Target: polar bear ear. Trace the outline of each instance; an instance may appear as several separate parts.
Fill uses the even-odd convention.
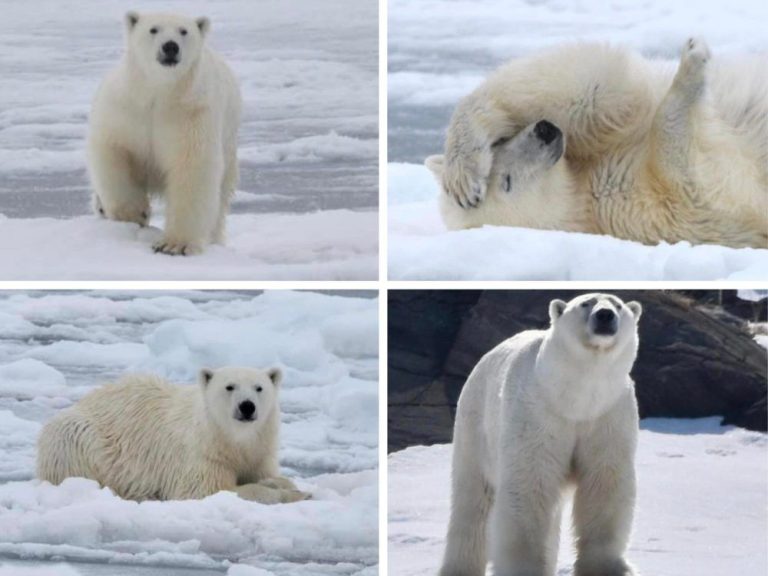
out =
[[[199,378],[200,384],[205,387],[209,384],[212,379],[214,374],[213,370],[206,368],[200,369]]]
[[[639,319],[642,313],[642,306],[639,302],[635,301],[631,301],[626,304],[629,310],[634,314],[635,320]]]
[[[425,159],[425,166],[431,171],[438,181],[438,182],[442,182],[442,177],[444,170],[444,155],[432,155]]]
[[[281,369],[274,367],[276,368],[270,368],[267,373],[274,386],[279,386],[283,379],[283,375]]]
[[[202,36],[206,36],[206,35],[210,29],[210,22],[209,18],[205,17],[201,17],[196,19],[196,24]]]
[[[125,14],[124,20],[127,30],[130,31],[135,27],[139,20],[139,13],[135,11],[130,11]]]
[[[549,308],[549,312],[550,320],[554,323],[563,313],[567,307],[567,303],[559,299],[555,299],[550,302]]]

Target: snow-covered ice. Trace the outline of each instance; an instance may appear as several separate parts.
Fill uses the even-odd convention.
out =
[[[450,0],[390,0],[388,11],[388,182],[389,278],[398,280],[437,279],[607,280],[760,279],[768,278],[768,250],[736,250],[710,246],[692,247],[686,243],[650,247],[609,237],[495,227],[447,233],[437,211],[438,186],[423,164],[425,157],[442,152],[445,132],[456,103],[504,61],[572,40],[608,41],[628,46],[652,58],[675,61],[686,37],[703,36],[715,54],[734,54],[768,50],[768,37],[761,31],[768,20],[768,5],[761,0],[705,1],[695,3],[650,0],[645,2],[583,0],[572,2],[561,0]]]
[[[320,16],[313,1],[264,0],[256,5],[248,0],[196,1],[167,0],[161,9],[192,15],[207,15],[212,19],[211,44],[224,56],[239,78],[244,99],[244,114],[240,137],[241,184],[233,203],[228,247],[212,249],[214,253],[170,263],[170,258],[154,255],[149,248],[158,231],[99,220],[90,214],[85,152],[85,138],[91,98],[104,73],[118,61],[123,48],[123,16],[128,7],[121,0],[103,0],[96,9],[86,0],[62,4],[55,0],[43,0],[30,4],[6,4],[0,27],[0,68],[4,80],[0,98],[0,229],[4,238],[0,251],[0,278],[13,279],[167,279],[373,279],[377,276],[378,134],[378,8],[376,0],[327,0]],[[140,11],[158,10],[157,4],[143,0],[129,6]],[[152,225],[161,226],[163,213],[159,212]]]
[[[633,534],[627,557],[644,574],[656,576],[680,576],[759,575],[768,573],[768,439],[766,434],[719,426],[719,417],[695,420],[647,419],[641,422],[637,462],[638,496]],[[414,446],[390,455],[388,467],[389,533],[389,574],[393,576],[425,576],[435,574],[441,561],[449,512],[451,445]],[[564,513],[557,575],[569,576],[575,556],[571,547],[570,510]]]
[[[373,574],[378,562],[378,311],[376,298],[279,291],[260,294],[217,292],[162,293],[96,292],[74,293],[0,293],[0,576],[5,576],[1,558],[33,560],[45,571],[47,560],[166,567],[173,576],[185,568],[230,569],[232,576],[307,574],[348,575]],[[136,502],[123,500],[89,480],[72,477],[57,487],[34,479],[35,440],[42,424],[91,390],[127,371],[153,372],[178,383],[193,383],[200,367],[228,365],[282,366],[286,375],[282,394],[281,467],[303,489],[313,493],[313,500],[288,505],[266,506],[241,500],[232,493],[218,493],[200,501]]]

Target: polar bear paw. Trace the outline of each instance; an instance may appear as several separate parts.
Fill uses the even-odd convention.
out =
[[[486,179],[490,169],[491,157],[487,171],[483,171],[478,166],[484,162],[478,162],[466,159],[462,160],[457,159],[446,164],[442,179],[445,192],[456,201],[459,206],[466,210],[477,207],[485,199],[487,188]]]
[[[297,490],[280,490],[280,503],[292,503],[307,500],[312,498],[311,494]]]
[[[297,490],[296,486],[290,479],[283,477],[273,477],[267,478],[258,483],[262,485],[273,489],[282,490]]]
[[[186,256],[202,253],[202,246],[194,243],[172,241],[164,238],[154,243],[152,248],[155,253],[160,253],[174,256],[179,255]]]
[[[677,81],[685,85],[698,87],[703,85],[705,78],[706,63],[711,59],[711,54],[708,46],[704,40],[699,38],[689,38],[683,47],[681,54],[680,64],[677,76]]]

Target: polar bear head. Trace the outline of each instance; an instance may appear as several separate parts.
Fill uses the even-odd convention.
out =
[[[557,299],[550,302],[549,311],[553,336],[571,351],[578,353],[579,351],[617,354],[626,354],[633,361],[636,354],[638,342],[637,323],[642,311],[640,303],[633,301],[626,303],[612,294],[588,293],[577,297],[567,302]]]
[[[207,414],[221,429],[233,431],[235,435],[246,434],[263,426],[277,409],[279,389],[283,374],[279,368],[259,369],[240,367],[225,367],[214,370],[205,368],[200,371],[200,383],[203,390],[204,402]]]
[[[500,139],[491,146],[493,156],[490,173],[486,181],[487,197],[477,206],[461,210],[452,198],[443,197],[441,211],[447,226],[452,229],[470,227],[483,224],[491,224],[541,229],[584,230],[587,213],[583,197],[575,193],[576,181],[568,163],[564,158],[566,137],[556,124],[546,119],[541,119],[521,127],[513,137]],[[439,183],[443,186],[445,155],[434,155],[427,158],[425,163]]]
[[[141,14],[131,11],[124,16],[127,33],[127,55],[145,74],[159,81],[172,81],[182,76],[198,62],[211,21],[204,17],[193,19],[171,14]]]

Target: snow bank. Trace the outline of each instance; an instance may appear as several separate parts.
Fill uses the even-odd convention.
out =
[[[697,420],[646,419],[641,424],[637,462],[638,498],[634,528],[628,556],[642,574],[658,576],[700,576],[704,574],[764,574],[768,569],[768,485],[768,441],[765,434],[719,426],[717,417]],[[412,447],[389,456],[389,574],[401,576],[425,576],[435,574],[442,556],[449,509],[450,445]],[[570,510],[565,510],[558,564],[558,576],[570,576],[574,555],[571,547]]]
[[[58,558],[85,562],[177,567],[229,569],[234,576],[305,574],[360,575],[378,563],[378,329],[378,302],[374,299],[299,292],[272,291],[256,296],[239,293],[122,293],[26,294],[0,295],[0,313],[24,329],[0,341],[0,554],[39,560]],[[231,493],[220,493],[200,501],[138,503],[122,500],[90,480],[73,478],[56,487],[34,480],[35,440],[43,423],[87,392],[125,371],[151,371],[177,382],[194,384],[198,369],[231,364],[257,366],[280,365],[286,374],[282,395],[281,464],[283,471],[314,496],[312,500],[290,505],[265,506],[241,500]],[[39,336],[57,325],[58,341],[41,343]]]
[[[50,566],[36,567],[31,567],[21,566],[17,564],[10,565],[4,564],[0,564],[0,576],[80,576],[80,573],[70,566],[65,564],[53,564]],[[245,573],[243,576],[247,576]]]
[[[388,170],[389,186],[389,278],[395,280],[754,280],[765,279],[768,268],[768,249],[735,249],[712,245],[693,246],[686,242],[649,246],[608,236],[491,226],[471,230],[447,231],[440,218],[437,203],[439,188],[433,176],[425,167],[408,164],[391,163]]]
[[[378,260],[378,216],[376,211],[329,210],[302,214],[241,214],[228,217],[228,246],[209,246],[201,256],[173,257],[152,253],[152,243],[161,238],[162,232],[157,227],[142,228],[133,224],[113,222],[91,216],[60,220],[50,218],[10,219],[0,215],[0,224],[4,237],[14,240],[0,244],[0,280],[117,280],[121,279],[260,280],[372,280],[377,278]]]

